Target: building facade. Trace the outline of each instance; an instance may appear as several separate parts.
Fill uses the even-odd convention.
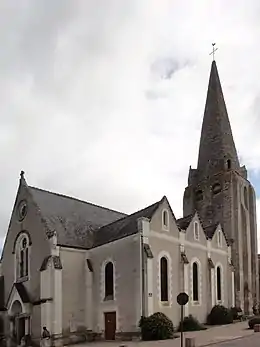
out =
[[[177,220],[166,197],[155,203],[135,213],[128,215],[69,197],[28,186],[22,171],[19,186],[4,246],[1,262],[1,308],[5,323],[5,332],[10,340],[19,342],[22,336],[29,334],[38,342],[44,325],[52,333],[54,345],[74,340],[85,334],[110,340],[140,333],[138,325],[140,318],[159,311],[165,313],[177,327],[180,320],[180,308],[176,302],[177,294],[185,291],[189,296],[189,301],[185,308],[185,315],[191,314],[204,323],[212,307],[218,303],[230,308],[238,304],[249,311],[252,300],[236,286],[246,280],[253,297],[257,299],[257,290],[258,263],[254,261],[257,250],[252,246],[256,236],[253,188],[246,179],[246,170],[238,171],[238,160],[233,146],[229,147],[229,156],[226,161],[216,155],[215,164],[209,165],[211,159],[203,152],[204,140],[201,141],[198,170],[190,170],[189,183],[184,196],[184,217]],[[213,62],[210,79],[208,97],[215,106],[219,108],[218,94],[211,91],[218,77],[216,67]],[[209,113],[214,111],[206,107],[203,128],[210,129]],[[237,254],[233,245],[239,245]],[[204,166],[206,174],[201,173]],[[209,205],[213,212],[209,214]],[[222,127],[216,126],[219,132]],[[202,129],[202,140],[205,133]],[[247,203],[244,196],[246,190]],[[240,276],[238,281],[237,268]]]

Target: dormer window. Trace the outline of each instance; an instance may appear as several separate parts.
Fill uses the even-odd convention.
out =
[[[199,225],[197,221],[195,222],[194,223],[194,239],[197,241],[199,241]]]
[[[163,229],[168,230],[169,228],[169,215],[167,210],[163,210],[162,215],[162,223]]]

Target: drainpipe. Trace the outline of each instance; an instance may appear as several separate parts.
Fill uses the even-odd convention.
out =
[[[141,310],[143,318],[145,315],[146,317],[145,303],[145,274],[144,259],[143,234],[143,228],[141,228],[140,233],[140,240],[141,264]]]

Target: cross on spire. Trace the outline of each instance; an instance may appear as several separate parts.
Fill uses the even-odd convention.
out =
[[[212,47],[213,49],[211,53],[209,54],[213,56],[213,62],[215,59],[215,53],[218,49],[219,48],[215,48],[216,43],[212,43]]]

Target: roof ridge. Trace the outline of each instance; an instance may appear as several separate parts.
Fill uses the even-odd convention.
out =
[[[38,187],[28,186],[29,189],[33,189],[50,194],[65,198],[79,202],[90,205],[101,208],[108,211],[119,213],[126,216],[122,217],[124,218],[128,216],[128,214],[112,209],[99,205],[89,202],[82,200],[78,198],[73,197],[59,193],[54,192],[39,188]]]
[[[130,214],[116,220],[110,223],[106,224],[99,228],[101,229],[116,223],[128,218],[133,217],[134,215],[143,211],[146,209],[150,208],[161,202],[161,200],[158,201],[150,205],[146,206],[146,207],[136,211]]]
[[[189,214],[185,216],[181,217],[175,220],[179,221],[179,220],[188,218],[194,215],[194,213],[190,213],[192,214]]]

